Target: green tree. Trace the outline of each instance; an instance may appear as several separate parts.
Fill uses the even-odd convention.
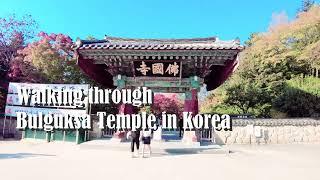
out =
[[[284,87],[283,92],[276,100],[274,104],[275,108],[282,112],[285,112],[288,116],[293,117],[320,117],[320,79],[313,77],[308,77],[306,78],[295,78],[290,80],[286,82],[286,86]]]
[[[266,114],[265,110],[261,109],[261,107],[268,108],[266,107],[271,107],[271,105],[268,97],[268,92],[262,88],[253,83],[243,81],[236,84],[230,86],[226,88],[226,93],[227,95],[225,99],[224,98],[224,103],[227,105],[236,107],[236,108],[240,114],[254,114],[257,116],[268,116],[268,113]]]

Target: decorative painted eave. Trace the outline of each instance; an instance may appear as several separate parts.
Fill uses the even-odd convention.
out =
[[[74,48],[78,50],[87,50],[91,49],[93,50],[106,49],[127,50],[145,50],[143,51],[150,50],[241,50],[245,47],[240,44],[240,39],[228,41],[222,41],[215,37],[203,38],[179,39],[136,39],[124,38],[110,37],[106,36],[106,38],[102,40],[80,40],[79,38],[75,44]]]

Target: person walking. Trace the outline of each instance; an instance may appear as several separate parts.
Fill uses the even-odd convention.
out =
[[[183,125],[183,121],[181,118],[179,121],[179,137],[181,138],[182,137],[184,132]]]
[[[151,152],[152,154],[151,147],[151,135],[152,133],[150,128],[146,129],[144,129],[142,133],[143,148],[142,153],[142,157],[146,157],[144,155],[145,151],[145,147],[147,146],[149,151],[149,157],[151,157]]]
[[[140,139],[140,130],[136,130],[134,131],[129,131],[127,135],[127,138],[130,139],[131,139],[131,148],[132,158],[137,157],[138,157],[139,153]],[[136,145],[136,153],[135,153],[134,149],[135,150],[134,146]]]

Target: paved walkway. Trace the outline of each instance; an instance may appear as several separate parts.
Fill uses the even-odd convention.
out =
[[[138,179],[158,180],[171,179],[186,180],[191,179],[204,180],[208,179],[257,180],[283,180],[287,179],[294,180],[320,180],[320,144],[273,145],[261,146],[228,146],[233,153],[223,154],[174,154],[156,155],[150,158],[131,158],[129,152],[120,150],[90,149],[69,143],[48,143],[38,142],[0,141],[0,180],[19,180],[23,179],[42,180],[72,179],[83,180],[115,179],[119,180]]]
[[[151,144],[153,153],[156,154],[168,155],[177,154],[199,154],[197,153],[206,154],[220,154],[225,153],[223,154],[229,153],[229,149],[218,145],[208,143],[204,144],[197,143],[187,144],[184,143],[179,140],[178,141],[174,141],[162,142],[152,141]],[[112,139],[98,139],[96,140],[92,140],[81,144],[78,146],[82,149],[89,149],[96,150],[100,149],[106,150],[106,149],[114,151],[129,151],[130,147],[130,142],[123,142],[115,141]],[[141,142],[140,144],[141,148],[143,145]]]

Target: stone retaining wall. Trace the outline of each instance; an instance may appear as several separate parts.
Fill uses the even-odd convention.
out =
[[[320,120],[310,119],[234,119],[233,122],[233,131],[214,131],[214,138],[217,144],[276,144],[299,143],[305,143],[320,142]]]

